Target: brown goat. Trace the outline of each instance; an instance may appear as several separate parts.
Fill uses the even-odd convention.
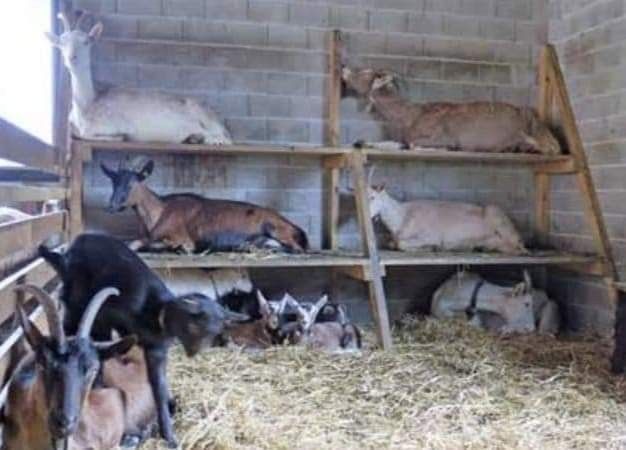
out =
[[[208,251],[240,251],[252,246],[270,248],[279,248],[289,252],[300,252],[308,249],[308,240],[304,231],[273,210],[261,207],[245,202],[211,199],[192,194],[178,194],[159,196],[147,187],[143,182],[152,172],[154,165],[152,161],[148,161],[137,170],[121,168],[115,171],[102,164],[102,171],[112,180],[113,188],[109,210],[115,212],[130,207],[135,209],[142,224],[145,237],[138,243],[141,248],[155,242],[161,242],[170,248],[183,250],[188,253]]]
[[[89,336],[97,312],[108,297],[120,294],[115,288],[104,288],[96,294],[85,311],[76,336],[66,337],[53,299],[44,291],[33,285],[22,285],[15,288],[27,292],[36,297],[44,308],[51,333],[51,337],[45,337],[27,317],[20,302],[17,306],[18,318],[24,330],[24,334],[33,351],[24,357],[17,367],[10,381],[5,412],[5,422],[2,439],[3,450],[50,450],[64,441],[70,450],[111,449],[119,445],[125,430],[125,394],[117,388],[93,388],[93,383],[101,366],[101,362],[126,352],[137,341],[133,335],[108,343],[93,342]]]
[[[366,69],[352,69],[343,67],[342,77],[345,87],[369,101],[369,107],[373,107],[386,120],[393,139],[400,141],[379,147],[402,148],[427,147],[474,152],[524,152],[554,155],[561,153],[560,145],[546,125],[541,122],[534,111],[529,108],[520,108],[503,102],[486,102],[452,103],[444,102],[417,104],[402,98],[397,92],[395,75],[385,71]]]
[[[232,327],[228,332],[228,339],[235,345],[248,350],[261,350],[271,347],[276,341],[278,331],[280,327],[280,318],[286,306],[287,296],[277,305],[271,305],[263,295],[260,290],[257,290],[257,296],[261,318],[252,322],[239,323]]]

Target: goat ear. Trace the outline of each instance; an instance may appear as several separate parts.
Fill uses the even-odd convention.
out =
[[[112,180],[115,180],[116,176],[117,178],[117,173],[113,170],[108,167],[103,163],[101,163],[100,166],[103,172],[106,176]]]
[[[257,292],[257,297],[259,305],[259,310],[262,317],[267,317],[270,315],[271,311],[270,307],[267,300],[264,296],[261,291],[257,289],[256,294]]]
[[[144,166],[139,173],[139,177],[142,182],[144,180],[152,174],[154,167],[154,162],[150,159]]]
[[[103,31],[103,26],[102,22],[97,22],[91,29],[88,34],[89,37],[91,41],[95,41],[99,39]]]
[[[395,76],[392,74],[390,74],[386,73],[388,74],[383,74],[375,78],[372,84],[371,90],[374,91],[378,89],[380,89],[386,86],[391,85],[395,82]]]
[[[101,360],[106,360],[114,357],[123,355],[127,353],[133,346],[137,344],[137,335],[130,335],[115,341],[110,342],[106,342],[94,343],[99,355]]]
[[[58,36],[50,32],[44,32],[44,34],[51,44],[52,45],[56,47],[59,47],[60,45],[60,41]]]

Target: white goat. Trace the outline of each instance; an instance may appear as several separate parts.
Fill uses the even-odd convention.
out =
[[[500,252],[506,254],[528,254],[520,235],[512,222],[499,207],[492,205],[482,206],[469,203],[433,200],[416,200],[402,203],[390,196],[383,185],[368,187],[371,218],[379,217],[392,235],[394,247],[399,250],[408,251],[420,250],[469,251],[479,250]]]
[[[71,75],[72,93],[72,105],[69,120],[77,136],[87,139],[110,140],[151,141],[217,144],[232,144],[230,135],[213,111],[204,107],[195,99],[156,92],[144,92],[118,88],[113,88],[101,93],[95,91],[91,70],[91,47],[104,30],[101,22],[96,23],[87,34],[79,29],[80,22],[84,15],[80,15],[73,30],[68,17],[60,13],[59,17],[65,27],[60,37],[50,33],[46,34],[51,43],[61,51],[65,65]]]

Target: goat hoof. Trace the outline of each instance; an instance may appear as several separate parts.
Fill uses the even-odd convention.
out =
[[[120,447],[125,448],[135,448],[139,446],[143,440],[141,436],[133,435],[124,435],[121,441],[120,446]]]
[[[179,445],[176,439],[174,438],[169,438],[171,439],[167,440],[167,447],[172,449],[176,449],[179,448]]]
[[[168,402],[168,407],[170,415],[174,416],[176,413],[178,409],[178,399],[176,398],[170,398]]]

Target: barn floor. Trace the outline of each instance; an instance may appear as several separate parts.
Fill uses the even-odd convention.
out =
[[[183,449],[454,449],[577,449],[626,448],[626,382],[608,373],[607,345],[591,340],[564,341],[537,337],[506,339],[491,336],[460,323],[427,320],[410,322],[396,332],[396,346],[394,352],[364,351],[362,356],[330,356],[292,348],[279,348],[254,356],[223,350],[207,351],[195,359],[185,359],[179,351],[174,352],[170,369],[170,381],[181,408],[175,424]],[[164,449],[155,441],[149,441],[141,449]]]

